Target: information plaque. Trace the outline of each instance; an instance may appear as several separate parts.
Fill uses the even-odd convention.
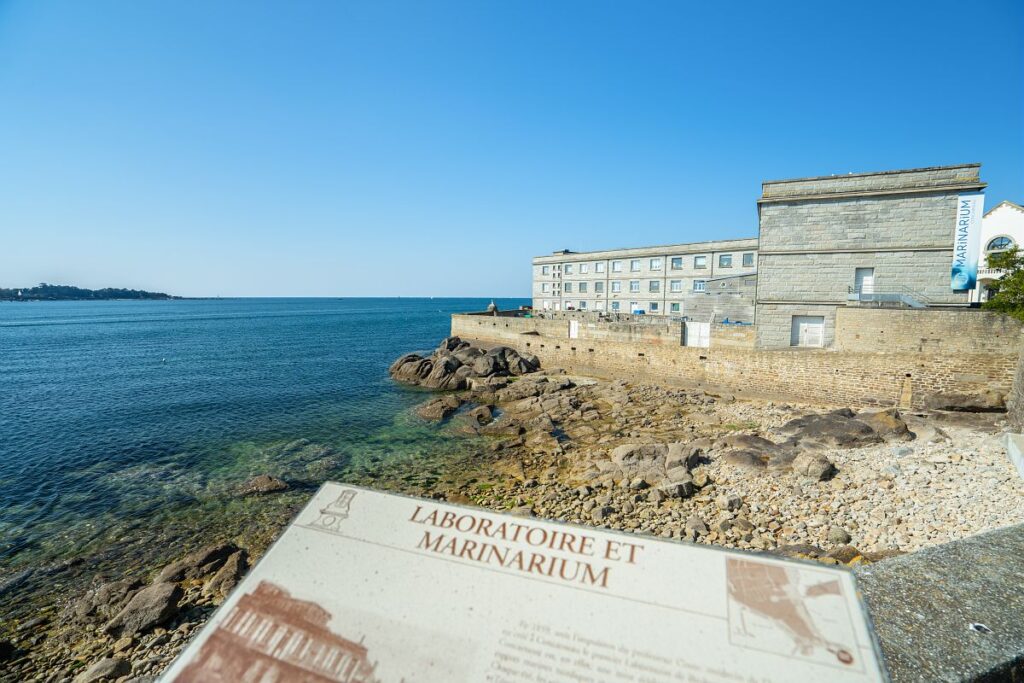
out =
[[[540,520],[330,483],[324,485],[168,670],[164,680],[185,683],[285,681],[383,683],[423,681],[556,682],[605,682],[767,683],[777,681],[887,681],[852,574],[847,570],[710,547]]]

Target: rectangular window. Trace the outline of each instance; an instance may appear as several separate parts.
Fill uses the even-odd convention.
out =
[[[681,309],[680,308],[680,303],[676,302],[677,303],[671,303],[670,306],[670,312],[673,313],[679,313]]]
[[[640,280],[631,280],[630,283],[630,292],[640,292]]]
[[[611,268],[612,272],[622,272],[622,261],[616,260],[611,261]]]
[[[706,280],[693,280],[693,292],[704,292],[706,287]]]
[[[572,290],[573,284],[572,282],[565,282],[564,285],[564,291],[567,293],[572,293],[573,289]]]
[[[681,270],[683,267],[683,261],[682,257],[672,257],[671,262],[671,270]]]
[[[633,259],[630,263],[630,272],[639,272],[641,265],[641,261],[638,259]]]
[[[682,292],[682,280],[671,280],[670,283],[670,291],[674,293]]]
[[[754,253],[744,253],[742,257],[742,267],[754,267]]]
[[[619,311],[620,309],[620,302],[618,301],[612,301],[611,304],[611,310],[614,311]]]
[[[542,275],[548,275],[549,273],[549,266],[542,266]]]
[[[613,293],[617,293],[621,292],[621,281],[611,281],[611,290]]]
[[[544,292],[545,293],[549,291],[549,284],[547,283],[542,283],[542,292]]]
[[[642,310],[639,306],[638,302],[631,301],[629,305],[629,312],[631,313],[642,312]]]
[[[578,289],[578,293],[587,293],[588,289],[588,283],[586,282],[580,282],[579,285]]]
[[[580,301],[579,304],[579,310],[585,310],[587,307],[587,302],[585,301]]]
[[[660,281],[656,280],[649,281],[649,292],[654,293],[660,292]]]
[[[718,264],[720,268],[732,268],[732,254],[719,254],[719,262]]]
[[[595,272],[597,273],[601,273],[605,272],[605,263],[603,262],[599,262],[595,263]]]
[[[694,256],[694,269],[703,269],[707,267],[707,256]]]
[[[650,302],[649,307],[650,312],[656,312],[659,310],[659,306],[658,302]]]
[[[585,274],[589,272],[589,264],[583,263],[584,264],[580,264],[580,267],[579,271],[581,274]]]
[[[602,281],[598,281],[596,282],[595,283],[595,293],[603,293],[604,291],[604,282]]]
[[[649,264],[651,270],[660,271],[662,268],[662,258],[651,258]]]
[[[572,264],[565,264],[564,269],[564,273],[567,274],[572,274],[573,272],[573,268]]]

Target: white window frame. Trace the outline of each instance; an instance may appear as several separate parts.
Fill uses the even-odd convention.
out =
[[[747,268],[755,266],[754,252],[748,252],[742,254],[742,266]]]
[[[649,309],[648,307],[649,312],[654,313],[659,312],[659,302],[649,302]]]
[[[614,293],[621,293],[621,287],[622,281],[616,280],[611,282],[611,291]]]
[[[579,282],[578,284],[577,293],[587,293],[588,291],[588,283],[586,282]]]
[[[694,256],[694,269],[707,269],[707,255]]]
[[[649,265],[650,270],[654,271],[658,271],[662,270],[662,260],[660,257],[650,258]]]
[[[605,272],[605,263],[602,261],[595,263],[595,272],[597,273],[601,273]]]
[[[640,272],[641,268],[641,259],[632,259],[630,262],[630,272]]]
[[[547,283],[542,283],[542,289],[541,291],[546,294],[549,290],[549,284]]]
[[[587,302],[583,300],[580,300],[579,303],[578,309],[581,310],[586,310],[587,308]]]
[[[565,264],[564,269],[564,273],[568,275],[573,273],[573,265],[571,264]]]
[[[602,281],[598,281],[594,283],[595,285],[595,293],[604,293],[604,282]]]
[[[622,272],[622,260],[613,260],[611,263],[611,268],[612,272]]]
[[[620,302],[616,300],[611,302],[611,310],[615,311],[619,311],[620,309]]]
[[[718,259],[718,268],[732,268],[732,254],[719,254]]]
[[[682,270],[684,266],[683,263],[683,257],[672,257],[670,263],[670,268],[673,270]]]
[[[580,264],[580,271],[579,269],[580,274],[585,274],[589,272],[589,264],[585,263],[581,263],[583,264]]]
[[[649,283],[649,290],[648,288],[649,293],[660,293],[660,280],[650,280]]]
[[[680,293],[683,291],[682,284],[682,280],[670,280],[670,292],[675,293]]]
[[[670,302],[670,313],[677,313],[681,312],[681,304],[678,302]]]
[[[630,290],[629,288],[630,293],[640,293],[640,280],[631,280],[630,283]]]
[[[542,266],[542,275],[549,275],[549,266]]]
[[[693,292],[706,292],[706,280],[695,279],[693,282]]]

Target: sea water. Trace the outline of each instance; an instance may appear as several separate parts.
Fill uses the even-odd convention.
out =
[[[0,609],[28,587],[39,589],[71,563],[107,569],[114,575],[174,553],[200,538],[233,538],[262,532],[270,536],[323,480],[362,476],[389,467],[400,474],[402,461],[437,458],[466,447],[437,427],[412,417],[409,409],[426,397],[421,391],[396,385],[387,375],[387,365],[404,352],[432,349],[449,331],[450,313],[484,309],[489,299],[339,299],[335,298],[0,303]],[[245,479],[264,472],[281,478],[292,486],[285,494],[241,500],[234,492]],[[516,307],[526,300],[497,300],[501,308]]]

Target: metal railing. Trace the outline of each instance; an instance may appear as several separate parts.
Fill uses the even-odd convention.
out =
[[[930,302],[928,298],[919,292],[903,285],[878,283],[877,281],[869,285],[849,286],[847,300],[880,307],[890,305],[902,306],[910,308],[926,308]]]

